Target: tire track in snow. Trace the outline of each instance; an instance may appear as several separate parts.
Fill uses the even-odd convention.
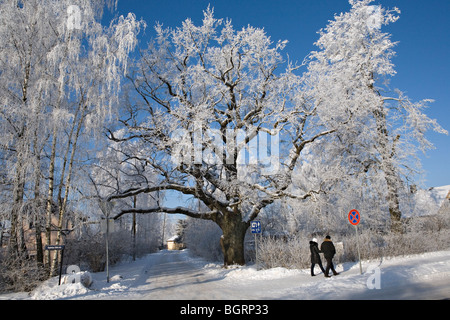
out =
[[[223,277],[206,272],[198,265],[186,258],[187,252],[181,251],[164,251],[162,254],[153,256],[156,257],[147,268],[141,277],[146,277],[145,285],[140,279],[141,284],[132,291],[128,297],[131,299],[165,299],[186,300],[199,299],[203,300],[208,299],[229,299],[233,297],[233,291],[220,283]]]

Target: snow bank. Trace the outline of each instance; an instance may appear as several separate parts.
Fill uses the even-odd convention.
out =
[[[65,299],[72,298],[78,296],[86,295],[90,290],[84,286],[81,282],[64,284],[58,285],[58,276],[45,282],[37,288],[30,294],[30,298],[34,300],[46,300]]]
[[[265,270],[258,270],[256,266],[250,266],[248,267],[244,267],[238,268],[229,272],[226,276],[226,278],[240,280],[238,279],[257,280],[266,280],[279,279],[299,275],[303,274],[307,274],[311,271],[307,270],[289,269],[279,267]]]
[[[308,269],[296,269],[276,268],[259,271],[256,265],[244,266],[233,266],[225,269],[218,263],[209,263],[203,260],[190,257],[189,252],[185,251],[164,251],[148,255],[135,261],[122,263],[111,268],[110,283],[106,282],[106,272],[92,273],[93,284],[87,289],[81,282],[58,285],[58,276],[46,281],[29,295],[23,293],[0,295],[0,299],[141,299],[298,299],[437,299],[450,298],[450,251],[445,251],[367,261],[362,261],[363,274],[360,274],[359,263],[351,262],[337,265],[336,269],[340,275],[325,279],[319,270],[317,277],[311,277]],[[370,289],[372,285],[380,288]]]
[[[70,275],[66,275],[62,276],[61,281],[61,285],[58,285],[59,281],[59,276],[54,277],[46,281],[37,288],[30,293],[30,298],[36,300],[47,300],[64,299],[73,297],[78,296],[85,295],[90,292],[89,288],[93,282],[92,277],[90,273],[86,271],[82,272],[78,272]]]

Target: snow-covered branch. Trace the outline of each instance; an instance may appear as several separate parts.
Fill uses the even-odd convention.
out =
[[[185,215],[194,218],[198,218],[208,220],[212,220],[216,219],[217,211],[201,212],[196,211],[191,209],[179,206],[174,208],[163,207],[157,206],[158,207],[146,208],[133,208],[123,209],[117,214],[112,218],[117,219],[126,214],[133,213],[144,214],[157,213],[180,214]]]

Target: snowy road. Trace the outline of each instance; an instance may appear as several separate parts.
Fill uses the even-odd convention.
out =
[[[225,286],[221,285],[222,278],[213,273],[209,273],[197,264],[187,257],[186,252],[180,251],[164,251],[160,253],[153,255],[153,258],[144,270],[145,277],[145,283],[141,283],[135,290],[130,290],[127,299],[177,299],[181,300],[188,299],[197,299],[201,300],[212,299],[223,299],[227,297],[231,298],[234,290]]]
[[[337,269],[341,274],[326,280],[321,274],[315,277],[311,277],[308,270],[289,270],[282,268],[258,271],[253,267],[244,267],[225,269],[216,264],[208,264],[197,259],[190,258],[187,251],[164,251],[147,257],[136,266],[143,265],[139,277],[135,277],[134,283],[120,294],[108,295],[97,298],[116,299],[178,299],[182,300],[257,299],[396,299],[450,299],[450,251],[419,255],[407,258],[403,257],[363,264],[365,272],[368,267],[380,270],[379,279],[380,289],[368,289],[367,282],[375,284],[375,271],[360,275],[358,264],[338,265]],[[125,283],[126,276],[120,283]]]
[[[450,299],[450,251],[428,253],[406,257],[398,257],[376,261],[363,261],[363,275],[359,271],[359,265],[355,263],[348,263],[335,267],[340,274],[327,279],[320,273],[315,277],[310,277],[308,269],[294,270],[279,268],[264,270],[256,270],[255,266],[238,267],[225,269],[219,264],[208,263],[200,259],[190,257],[188,250],[182,251],[163,251],[143,257],[135,261],[124,262],[110,269],[111,280],[107,284],[105,272],[92,274],[93,283],[88,290],[79,283],[57,286],[57,276],[45,283],[29,295],[24,293],[18,294],[0,295],[0,299],[101,299],[118,300],[123,299],[144,300],[231,300],[259,300],[346,299]]]
[[[148,274],[149,287],[144,294],[128,297],[144,299],[257,299],[450,299],[450,255],[428,254],[410,258],[398,258],[370,264],[374,270],[377,266],[380,271],[380,289],[368,289],[367,281],[375,284],[375,271],[359,275],[359,266],[355,265],[338,266],[339,276],[326,279],[321,275],[313,278],[309,276],[309,270],[288,270],[281,268],[258,271],[254,268],[242,268],[227,270],[218,270],[211,265],[207,266],[187,257],[187,252],[166,251],[156,257]]]

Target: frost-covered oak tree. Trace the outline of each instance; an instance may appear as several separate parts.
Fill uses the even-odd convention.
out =
[[[122,121],[126,130],[110,131],[110,139],[125,144],[140,141],[138,152],[128,155],[147,162],[159,176],[158,181],[152,181],[146,186],[123,188],[107,199],[112,200],[160,190],[170,190],[198,199],[207,210],[200,211],[187,207],[165,207],[131,208],[117,211],[116,218],[131,212],[143,213],[162,212],[182,214],[192,217],[214,221],[223,231],[221,242],[225,265],[244,264],[244,236],[250,224],[266,206],[283,197],[305,199],[320,191],[320,184],[299,188],[292,188],[292,175],[306,146],[333,132],[334,128],[323,126],[319,121],[317,109],[308,97],[302,94],[302,80],[293,72],[300,67],[283,60],[281,52],[288,41],[273,43],[263,30],[249,26],[236,31],[230,21],[214,18],[212,10],[208,9],[200,26],[196,26],[189,18],[183,22],[181,28],[171,29],[156,25],[156,37],[142,54],[140,61],[130,77],[139,100],[130,102]]]

